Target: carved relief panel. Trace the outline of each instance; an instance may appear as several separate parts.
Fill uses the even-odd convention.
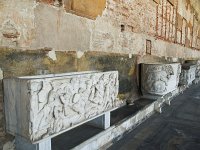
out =
[[[39,141],[45,138],[54,136],[77,125],[94,117],[102,113],[110,110],[116,107],[116,101],[118,93],[118,89],[119,85],[118,80],[118,72],[95,72],[91,73],[84,73],[80,74],[64,75],[56,77],[51,77],[43,76],[23,78],[12,79],[10,80],[8,79],[4,81],[5,91],[5,100],[6,120],[8,131],[12,134],[17,134],[22,136],[33,142]],[[14,95],[14,99],[9,96],[12,93]],[[11,104],[14,106],[13,109],[9,109]],[[23,86],[23,90],[19,88]],[[17,120],[12,118],[17,118]],[[18,85],[17,87],[14,85]]]
[[[143,94],[148,94],[163,95],[172,91],[176,89],[178,85],[179,79],[179,75],[181,70],[180,65],[181,64],[176,63],[174,64],[142,64],[142,78],[141,76],[142,82],[142,88]]]

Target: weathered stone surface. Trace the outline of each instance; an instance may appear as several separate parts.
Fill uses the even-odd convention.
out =
[[[154,0],[158,5],[160,2],[160,0]]]
[[[13,135],[17,134],[22,136],[33,142],[41,140],[50,136],[54,136],[65,130],[90,119],[106,111],[108,111],[116,107],[116,103],[118,92],[118,72],[87,72],[83,73],[77,73],[40,76],[32,76],[22,77],[15,79],[4,79],[5,110],[7,131]]]
[[[24,137],[16,136],[15,140],[15,144],[16,150],[52,150],[51,145],[52,145],[51,143],[51,139],[47,139],[42,141],[41,142],[36,144],[32,144],[31,142],[26,139],[22,138]]]
[[[36,52],[25,51],[12,52],[0,49],[0,66],[4,71],[5,77],[11,76],[32,75],[37,74],[42,70],[46,70],[51,73],[57,73],[81,70],[90,70],[93,64],[89,61],[92,61],[93,57],[88,61],[84,61],[84,57],[80,60],[76,58],[76,52],[65,52],[71,50],[84,52],[97,50],[110,53],[112,56],[112,52],[124,54],[136,54],[142,57],[145,55],[145,43],[147,39],[152,41],[152,55],[160,57],[172,57],[192,59],[200,57],[200,52],[196,50],[200,48],[200,34],[199,23],[200,3],[198,0],[182,1],[183,0],[174,1],[178,16],[174,18],[175,24],[177,28],[177,39],[171,42],[156,38],[156,23],[161,27],[161,22],[156,22],[157,14],[157,4],[151,0],[136,0],[132,1],[112,0],[106,0],[106,7],[102,15],[94,20],[89,19],[85,17],[76,16],[72,9],[72,0],[27,0],[29,1],[21,0],[5,0],[0,2],[0,45],[24,50],[28,48],[32,49]],[[130,67],[130,63],[123,56],[124,61],[119,59],[119,64],[114,57],[111,64],[108,57],[100,67],[97,63],[94,68],[109,69],[115,68],[120,69],[120,84],[121,82],[120,90],[124,94],[132,90],[137,94],[135,80],[136,74],[131,73],[136,70],[135,67]],[[64,52],[56,52],[57,60],[53,60],[46,57],[46,52],[37,51],[39,48],[49,47],[49,50],[64,51]],[[86,7],[94,8],[89,5],[85,6],[78,3],[79,10],[85,10]],[[85,63],[90,64],[90,67],[83,67]],[[52,5],[39,3],[43,1]],[[181,44],[174,44],[174,41],[177,43],[186,42]],[[183,25],[183,18],[187,19]],[[176,33],[169,26],[171,32]],[[93,61],[98,63],[103,59],[97,59],[100,61]],[[121,29],[122,25],[124,28],[123,33]],[[162,0],[165,3],[170,0]],[[183,32],[178,31],[178,29],[183,30]],[[4,123],[0,123],[1,128]],[[127,70],[126,64],[129,66]],[[130,74],[126,73],[130,70]],[[122,67],[119,67],[122,62]],[[113,65],[115,63],[120,65]],[[186,29],[188,34],[185,33]],[[162,1],[160,0],[160,5]],[[0,145],[1,150],[1,142]]]
[[[6,143],[3,147],[3,150],[15,150],[15,140],[11,141],[13,142],[10,141]]]
[[[35,39],[32,43],[31,47],[38,48],[48,47],[55,50],[79,50],[83,51],[85,50],[89,50],[90,44],[90,38],[91,34],[90,27],[90,20],[85,20],[85,18],[82,18],[78,16],[66,13],[65,14],[63,10],[58,10],[52,7],[48,6],[44,4],[39,4],[35,9],[35,23],[37,27],[35,31]]]
[[[132,56],[132,58],[128,58],[130,57],[126,54],[109,53],[103,52],[85,52],[82,58],[78,60],[78,70],[80,71],[91,70],[110,71],[114,70],[118,70],[119,74],[119,84],[120,82],[119,93],[122,94],[126,94],[132,92],[136,92],[137,94],[136,77],[136,63],[137,59],[135,55]]]
[[[82,50],[86,51],[94,47],[98,48],[103,45],[101,49],[99,50],[107,51],[103,48],[108,47],[109,51],[115,51],[141,54],[144,47],[138,45],[137,43],[146,41],[146,38],[152,38],[157,35],[157,26],[161,27],[165,27],[165,22],[162,26],[161,21],[157,21],[157,12],[161,12],[163,11],[157,10],[157,5],[162,9],[162,3],[156,4],[153,0],[149,1],[142,0],[126,1],[102,0],[94,1],[88,0],[84,1],[72,0],[38,0],[35,2],[34,0],[23,2],[19,0],[14,3],[9,0],[7,1],[2,1],[1,6],[2,14],[6,14],[0,17],[1,31],[1,45],[24,48],[30,47],[35,49],[47,47],[58,50]],[[152,55],[167,56],[176,54],[179,57],[184,57],[191,58],[199,56],[199,52],[193,51],[192,48],[199,49],[200,41],[198,37],[199,31],[198,16],[200,3],[195,0],[191,0],[190,2],[185,2],[179,1],[178,3],[174,1],[174,9],[177,9],[178,16],[174,16],[173,23],[179,25],[176,27],[170,27],[166,26],[167,30],[163,29],[164,34],[166,30],[166,39],[171,41],[169,47],[165,49],[165,45],[162,45],[162,40],[158,42],[160,46],[152,40],[153,50],[160,52]],[[84,15],[85,11],[89,16],[96,13],[97,10],[99,15],[105,7],[105,9],[102,16],[93,21],[92,20],[67,13],[64,9],[71,10],[72,13],[79,11],[78,15]],[[106,23],[109,22],[110,26],[105,27],[110,31],[106,32],[101,27],[100,31],[98,27]],[[178,29],[176,37],[174,35],[176,28],[179,29],[186,28],[188,33],[187,36],[184,29],[181,33]],[[180,44],[186,45],[188,48],[181,46],[177,48],[175,47],[174,41]],[[96,31],[102,33],[100,39],[96,41]],[[124,25],[124,32],[121,34],[121,25]],[[102,45],[101,41],[105,36],[106,42]],[[134,33],[139,33],[139,36],[130,36]],[[173,37],[168,38],[169,34],[173,34]],[[187,19],[183,25],[183,18]],[[109,33],[114,29],[116,29],[114,33]],[[169,1],[167,0],[163,0],[164,4]],[[98,43],[93,44],[92,40]],[[172,4],[174,0],[169,0]],[[50,5],[58,6],[60,7],[53,7]],[[69,34],[73,37],[70,39]],[[76,11],[72,11],[73,7]],[[169,16],[173,16],[171,12]],[[169,33],[168,34],[169,28],[171,33]],[[47,23],[49,25],[44,27]],[[161,47],[159,50],[156,48]],[[164,5],[164,10],[166,10]]]
[[[147,94],[163,95],[173,91],[178,87],[179,80],[179,76],[181,72],[181,67],[179,63],[169,64],[158,64],[154,63],[156,64],[142,64],[142,90],[144,95]]]
[[[104,131],[93,137],[81,144],[72,149],[74,150],[78,150],[97,149],[107,149],[112,145],[114,141],[117,141],[123,137],[122,135],[123,135],[129,132],[133,129],[134,129],[146,119],[152,115],[154,112],[155,114],[155,107],[158,103],[162,107],[167,100],[172,99],[176,96],[182,92],[182,90],[181,89],[177,89],[169,94],[163,96],[162,100],[159,98],[153,102],[152,102],[142,109],[133,115],[134,116],[129,117],[121,122],[116,126],[115,125],[113,126],[109,129]],[[185,90],[185,89],[186,88],[182,89]],[[148,146],[147,150],[149,148]]]
[[[35,28],[34,19],[34,11],[36,4],[34,0],[24,1],[19,0],[15,0],[14,3],[12,0],[8,0],[6,1],[1,1],[0,4],[0,9],[1,13],[0,18],[0,45],[2,46],[15,47],[29,47],[31,42],[34,38],[34,32]]]
[[[200,78],[200,61],[198,59],[196,69],[196,78]]]
[[[200,79],[200,60],[186,60],[186,63],[190,63],[192,65],[196,65],[196,70],[195,77],[199,79]]]
[[[182,67],[182,71],[180,77],[180,84],[183,85],[189,85],[195,80],[196,76],[196,65],[189,63],[185,63],[187,64],[183,64]]]
[[[64,5],[65,10],[68,12],[70,12],[80,16],[86,17],[91,19],[95,19],[97,16],[101,16],[104,9],[105,9],[106,5],[106,0],[73,0],[38,0],[36,1],[45,3],[59,7],[63,5]]]

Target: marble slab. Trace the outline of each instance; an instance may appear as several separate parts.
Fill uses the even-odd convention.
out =
[[[64,74],[33,76],[23,77],[8,79],[4,79],[4,98],[5,104],[6,126],[8,132],[14,135],[18,135],[34,143],[36,143],[47,138],[56,136],[64,131],[80,124],[116,107],[119,84],[117,71],[113,71],[109,72],[85,72]]]

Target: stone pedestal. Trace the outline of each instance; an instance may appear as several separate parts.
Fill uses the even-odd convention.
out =
[[[118,72],[114,71],[112,72],[87,72],[75,73],[52,75],[46,75],[23,77],[8,79],[4,79],[4,92],[6,123],[7,132],[13,135],[17,135],[35,144],[58,135],[71,129],[83,123],[87,122],[108,112],[116,107],[116,103],[118,92],[119,83],[118,78]],[[107,120],[108,115],[104,115],[104,118],[99,122]],[[97,124],[105,128],[109,127],[106,125],[104,126],[97,121]]]
[[[144,95],[154,95],[161,96],[173,91],[174,90],[177,88],[179,81],[179,76],[181,71],[181,67],[179,63],[165,64],[161,64],[157,63],[159,64],[142,64],[141,82],[141,86],[143,94]]]
[[[186,63],[182,65],[182,71],[180,77],[180,84],[183,85],[188,85],[192,84],[193,80],[194,81],[196,77],[196,70],[197,66],[195,64],[191,63]]]
[[[51,150],[51,139],[47,139],[36,144],[32,144],[31,142],[24,138],[19,136],[16,136],[15,139],[16,150]]]
[[[103,129],[106,129],[110,127],[110,112],[106,112],[105,114],[87,123],[89,124],[96,127]]]

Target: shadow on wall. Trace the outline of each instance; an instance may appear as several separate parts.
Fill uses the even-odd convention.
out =
[[[165,58],[161,58],[149,55],[143,56],[139,56],[135,55],[114,53],[98,52],[92,51],[83,53],[82,57],[78,57],[78,52],[74,51],[63,51],[55,52],[56,60],[53,60],[47,55],[49,51],[48,49],[37,50],[31,51],[30,50],[24,51],[17,50],[5,48],[1,48],[0,53],[0,66],[4,73],[4,77],[21,76],[32,75],[36,75],[43,70],[48,73],[60,73],[82,71],[90,71],[94,70],[105,71],[111,71],[115,70],[119,71],[119,80],[120,84],[119,89],[119,98],[124,99],[128,97],[138,97],[140,92],[139,91],[139,78],[136,77],[141,75],[137,73],[138,69],[137,64],[148,62],[166,62]]]
[[[83,57],[81,57],[78,61],[78,69],[79,71],[92,70],[108,71],[117,70],[119,73],[119,98],[124,99],[125,99],[130,96],[130,93],[135,92],[135,95],[138,95],[138,91],[136,73],[136,67],[137,69],[136,61],[137,57],[133,55],[131,56],[127,54],[108,53],[102,52],[86,52]]]

